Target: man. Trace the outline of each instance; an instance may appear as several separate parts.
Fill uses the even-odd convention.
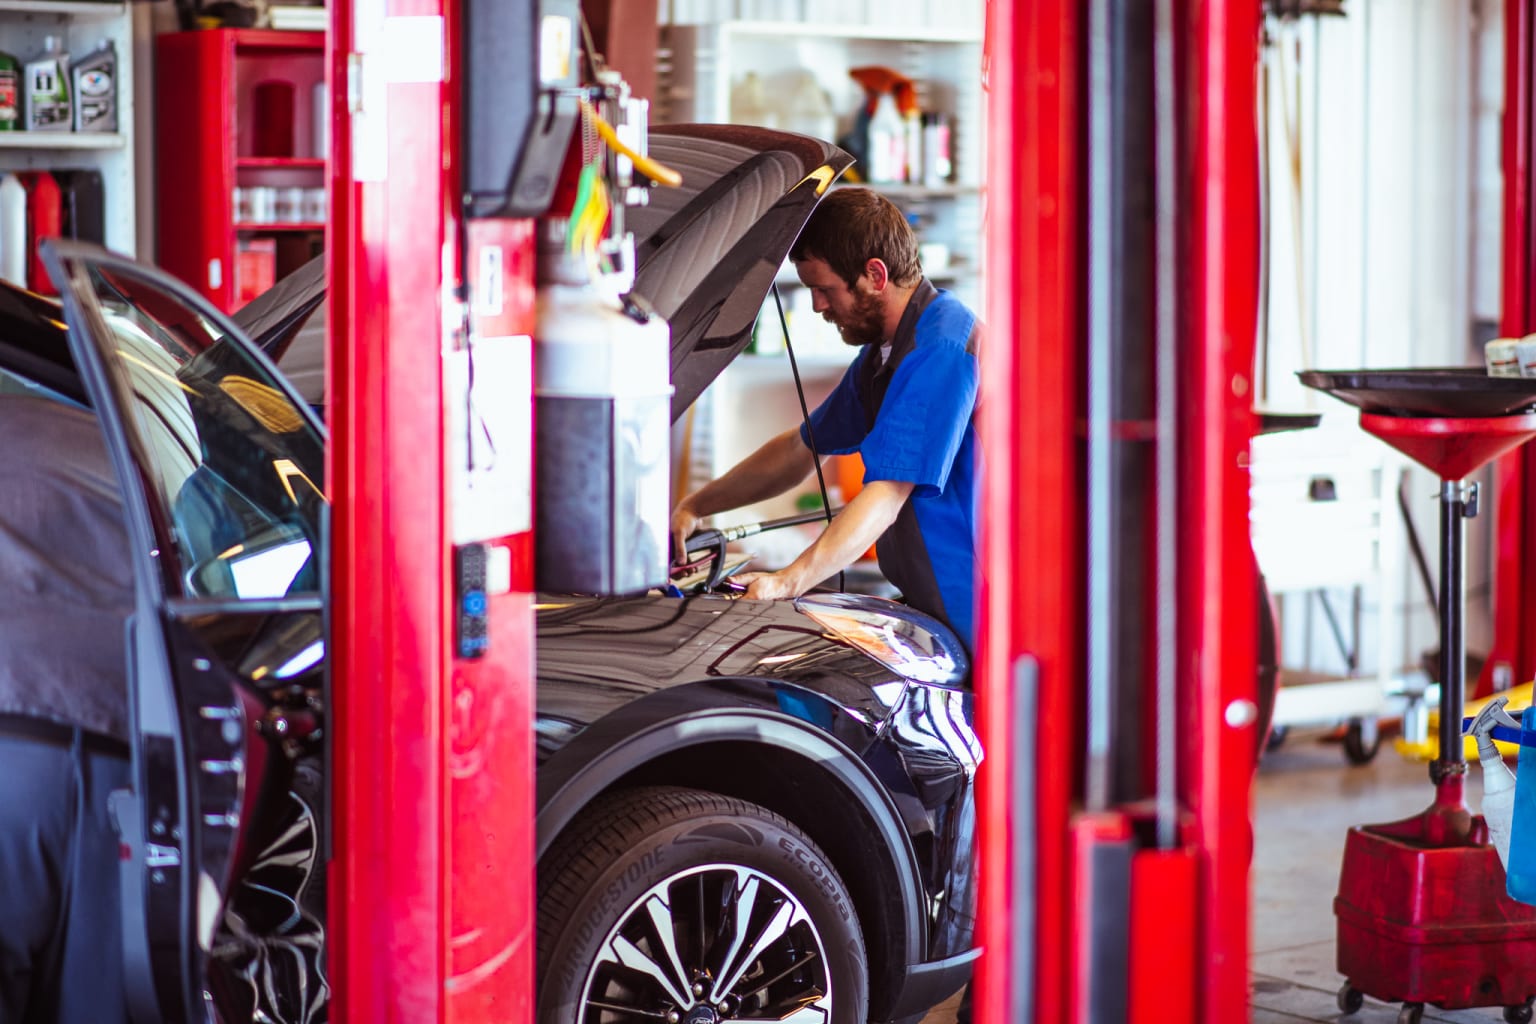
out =
[[[0,794],[0,904],[6,915],[0,929],[0,1024],[107,1024],[126,1022],[118,886],[118,840],[108,815],[108,795],[130,785],[124,627],[133,606],[133,587],[123,508],[98,423],[90,413],[51,399],[0,394],[0,570]]]
[[[835,390],[810,417],[810,428],[793,428],[770,440],[727,473],[679,501],[670,521],[679,554],[704,517],[779,495],[801,484],[812,471],[811,436],[820,455],[860,453],[865,467],[864,486],[820,536],[788,566],[776,572],[741,574],[748,599],[793,599],[849,565],[876,540],[880,568],[911,605],[951,625],[967,645],[972,644],[977,446],[974,421],[977,389],[977,318],[950,294],[937,290],[922,274],[915,235],[903,214],[880,194],[864,188],[842,188],[829,193],[811,217],[789,255],[803,284],[811,291],[814,309],[838,328],[845,342],[860,350]]]

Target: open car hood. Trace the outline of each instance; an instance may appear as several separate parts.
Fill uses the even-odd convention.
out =
[[[669,322],[671,333],[672,418],[674,422],[749,343],[758,312],[796,237],[828,188],[852,162],[852,156],[831,144],[806,136],[748,126],[691,124],[653,126],[650,131],[649,155],[682,174],[681,187],[651,189],[648,205],[626,209],[627,223],[636,239],[636,273],[632,293]],[[234,314],[233,320],[284,369],[312,405],[321,401],[325,317],[314,314],[325,289],[324,257],[317,257]]]
[[[710,124],[652,126],[649,155],[683,175],[681,187],[652,189],[649,205],[627,210],[628,225],[636,237],[637,271],[632,291],[669,322],[671,329],[672,420],[676,420],[750,341],[759,310],[794,241],[825,192],[853,160],[845,151],[818,139],[755,127]]]

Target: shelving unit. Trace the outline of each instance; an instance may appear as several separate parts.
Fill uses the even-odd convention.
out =
[[[132,8],[124,3],[59,0],[0,0],[0,49],[24,63],[43,50],[45,37],[59,36],[66,52],[79,58],[105,40],[113,43],[117,61],[116,96],[119,131],[112,133],[39,132],[19,131],[0,133],[0,171],[87,171],[101,175],[104,243],[114,250],[131,255],[136,251],[135,176],[132,128],[134,124]]]
[[[961,0],[944,6],[908,5],[908,11],[883,12],[872,22],[727,20],[707,23],[663,25],[657,120],[721,123],[731,121],[731,92],[749,71],[759,76],[768,97],[788,95],[807,72],[827,95],[839,138],[849,130],[864,93],[847,71],[870,64],[887,66],[915,81],[920,109],[941,112],[949,116],[954,173],[950,182],[937,187],[906,183],[872,183],[915,220],[921,241],[945,246],[950,259],[929,268],[930,276],[974,308],[979,305],[981,180],[983,164],[983,107],[981,87],[982,6],[979,0]],[[799,126],[786,114],[769,125],[796,131]],[[799,284],[790,273],[783,284],[794,289]]]
[[[312,92],[325,77],[324,32],[220,29],[166,34],[157,38],[157,156],[160,265],[193,285],[223,310],[232,311],[271,280],[279,279],[321,250],[326,224],[312,216],[295,215],[293,200],[326,188],[326,154],[317,150]],[[235,209],[237,189],[248,197],[261,192],[260,211]],[[275,109],[259,97],[273,82],[286,103]]]

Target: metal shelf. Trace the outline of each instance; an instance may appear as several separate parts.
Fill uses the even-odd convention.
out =
[[[775,36],[805,38],[826,38],[891,42],[979,44],[983,41],[983,33],[973,26],[930,25],[916,28],[909,24],[897,25],[799,22],[787,21],[728,21],[718,23],[719,27],[733,34],[745,36]]]
[[[121,133],[12,131],[14,132],[0,132],[0,149],[51,150],[121,150],[127,145],[127,137]]]
[[[85,0],[0,0],[0,13],[55,15],[69,17],[85,17],[112,18],[126,14],[127,5],[123,3],[107,2],[89,2]]]

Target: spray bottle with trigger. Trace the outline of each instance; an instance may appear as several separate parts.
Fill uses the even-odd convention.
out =
[[[890,68],[882,66],[864,66],[851,69],[849,75],[865,89],[865,100],[857,113],[849,142],[852,148],[845,146],[859,160],[864,180],[871,183],[903,182],[908,162],[906,149],[907,123],[902,113],[902,96],[915,110],[915,91],[911,80]]]

